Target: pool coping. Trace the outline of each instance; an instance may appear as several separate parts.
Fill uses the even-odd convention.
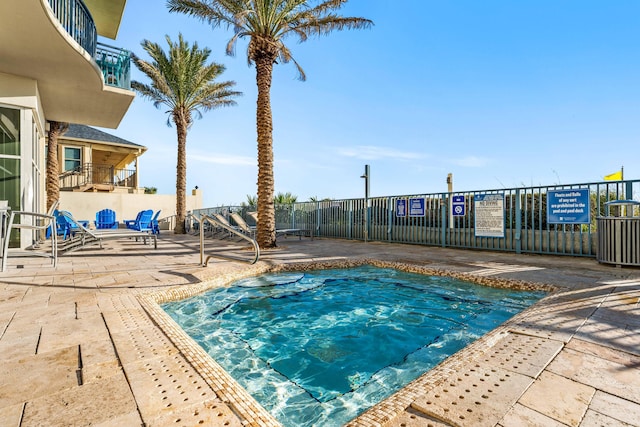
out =
[[[169,289],[138,294],[137,299],[145,311],[213,390],[243,421],[252,426],[281,426],[277,419],[266,410],[161,308],[159,304],[185,299],[219,287],[225,286],[237,280],[262,274],[291,271],[304,271],[354,267],[370,265],[382,268],[392,268],[411,273],[449,277],[485,286],[522,290],[548,292],[547,296],[444,360],[401,389],[369,408],[345,425],[355,427],[370,427],[383,425],[406,410],[416,398],[457,371],[460,367],[488,349],[507,333],[511,327],[533,310],[537,309],[563,288],[554,285],[494,277],[487,277],[474,274],[442,269],[436,269],[418,264],[386,261],[372,258],[317,262],[313,261],[271,265],[255,265],[242,271],[220,275],[208,281]]]

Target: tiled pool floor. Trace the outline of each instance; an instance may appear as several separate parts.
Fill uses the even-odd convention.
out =
[[[0,426],[83,425],[212,426],[277,425],[277,421],[262,409],[158,308],[156,301],[190,295],[204,288],[281,265],[302,262],[339,262],[366,258],[467,275],[477,279],[552,284],[562,289],[457,354],[350,423],[354,426],[624,426],[640,426],[640,270],[600,265],[593,259],[519,255],[337,240],[282,240],[278,249],[264,252],[261,262],[254,266],[215,259],[206,267],[198,266],[197,238],[163,233],[155,250],[134,241],[108,242],[104,249],[87,249],[61,257],[56,270],[40,258],[10,259],[8,271],[0,274]],[[219,250],[224,243],[216,243],[211,250]]]

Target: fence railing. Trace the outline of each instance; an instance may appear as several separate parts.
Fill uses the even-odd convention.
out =
[[[637,198],[640,193],[640,180],[515,188],[446,193],[437,193],[380,197],[370,197],[367,206],[364,198],[299,203],[276,206],[276,228],[301,228],[313,230],[313,236],[459,248],[504,251],[520,253],[550,254],[595,257],[597,250],[596,219],[605,215],[605,203],[612,200]],[[579,190],[588,196],[588,222],[577,224],[552,223],[548,220],[547,192],[559,190]],[[195,210],[194,215],[218,213],[228,217],[230,211],[239,212],[251,226],[255,221],[245,213],[256,209],[248,206],[221,206]],[[503,205],[496,209],[490,210],[488,214],[499,214],[492,219],[495,230],[479,231],[478,224],[486,228],[487,209],[480,209],[488,195]],[[500,230],[499,237],[492,236],[496,230]],[[417,205],[415,209],[410,205],[412,201]],[[459,212],[453,212],[456,205]]]
[[[60,189],[65,190],[80,188],[86,185],[97,184],[108,185],[116,187],[137,188],[137,175],[136,170],[119,169],[106,165],[86,163],[78,167],[73,170],[65,172],[59,175],[60,185]]]

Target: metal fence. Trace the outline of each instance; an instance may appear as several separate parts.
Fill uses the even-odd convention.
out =
[[[605,203],[612,200],[636,199],[640,190],[640,180],[529,187],[462,192],[421,194],[297,203],[276,206],[276,228],[299,228],[312,230],[314,236],[321,237],[349,239],[511,252],[595,257],[597,250],[597,218],[605,215]],[[549,222],[547,212],[547,193],[553,190],[577,190],[588,191],[589,222],[580,224],[558,224]],[[476,228],[477,202],[487,195],[494,195],[503,203],[503,215],[499,219],[503,231],[501,237],[489,237],[481,235]],[[217,213],[228,216],[231,211],[240,213],[248,223],[254,224],[253,219],[245,213],[256,209],[249,206],[222,206],[193,211],[195,215]],[[416,200],[421,201],[419,215],[412,214],[409,203]],[[464,215],[453,215],[454,200],[458,201],[459,211]],[[399,212],[397,207],[405,205],[407,212]]]

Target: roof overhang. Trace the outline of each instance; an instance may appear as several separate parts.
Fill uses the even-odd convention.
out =
[[[94,60],[66,31],[52,13],[47,0],[1,0],[0,5],[0,16],[9,17],[0,26],[0,37],[3,41],[0,45],[0,72],[36,80],[46,120],[76,123],[116,129],[134,98],[134,92],[105,85],[101,71]],[[125,0],[119,0],[114,2],[124,6]]]
[[[123,15],[126,3],[126,0],[83,0],[89,10],[94,20],[98,34],[104,37],[115,39],[117,35]]]

